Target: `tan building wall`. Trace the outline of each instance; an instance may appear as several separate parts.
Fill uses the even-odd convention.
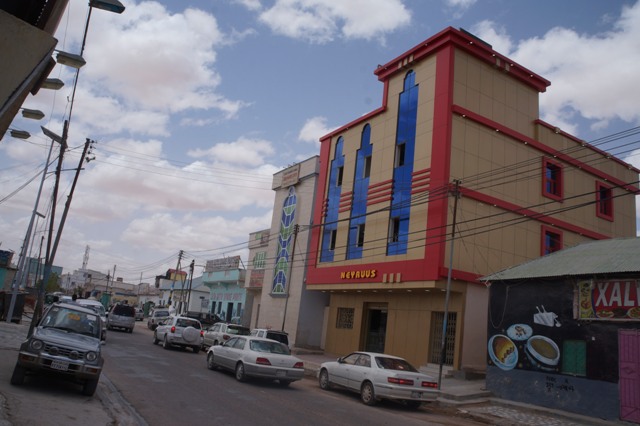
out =
[[[591,240],[635,235],[635,184],[638,180],[638,170],[539,120],[539,95],[550,83],[485,46],[475,45],[457,30],[447,29],[386,65],[377,68],[376,73],[385,84],[384,106],[322,138],[320,183],[315,205],[322,206],[328,203],[331,165],[336,158],[336,144],[343,139],[344,167],[333,261],[321,261],[322,227],[314,232],[309,252],[313,259],[308,272],[308,289],[330,293],[325,351],[338,354],[365,349],[368,311],[387,308],[384,352],[403,356],[420,366],[438,359],[439,345],[433,334],[435,317],[445,311],[444,295],[450,265],[452,278],[449,312],[457,315],[452,367],[458,369],[484,369],[486,362],[486,341],[488,291],[478,278],[542,255],[544,231],[561,233],[563,248]],[[418,95],[412,177],[412,194],[406,254],[387,255],[400,97],[408,71],[414,72]],[[366,226],[362,258],[347,259],[349,222],[352,212],[355,168],[364,126],[371,126],[372,157],[367,199]],[[545,160],[562,167],[562,196],[559,201],[543,194]],[[614,220],[596,215],[596,181],[613,186]],[[456,180],[460,181],[453,252],[450,240],[454,213],[454,197],[450,196]],[[343,326],[340,308],[353,309],[352,325]],[[323,208],[314,215],[314,224],[324,225]],[[374,275],[350,275],[358,271],[375,271]]]

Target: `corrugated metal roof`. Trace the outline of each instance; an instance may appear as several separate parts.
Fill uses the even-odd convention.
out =
[[[623,238],[588,242],[547,255],[481,278],[482,281],[496,281],[541,278],[619,273],[629,273],[640,272],[640,238]]]

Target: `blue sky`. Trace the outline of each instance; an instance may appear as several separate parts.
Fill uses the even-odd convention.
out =
[[[147,281],[175,265],[181,248],[200,265],[208,259],[240,254],[245,261],[248,233],[270,227],[273,193],[270,188],[273,172],[319,153],[318,137],[380,106],[383,86],[372,73],[378,64],[385,63],[447,27],[464,28],[491,44],[496,50],[552,82],[541,98],[541,118],[589,142],[640,125],[640,87],[635,80],[640,73],[640,1],[626,0],[529,0],[174,0],[152,1],[121,0],[127,9],[120,15],[93,10],[84,55],[87,65],[80,71],[70,128],[66,170],[76,167],[85,138],[96,139],[95,160],[87,164],[81,174],[55,260],[67,272],[81,268],[86,246],[90,246],[88,268],[108,273],[117,264],[117,275],[130,282]],[[40,124],[61,135],[75,74],[67,67],[57,66],[50,75],[67,83],[59,92],[43,90],[25,100],[24,107],[42,110],[47,116],[38,122],[17,116],[10,127],[31,132],[28,142],[5,136],[0,143],[0,249],[19,252],[38,190],[39,178],[17,191],[43,167],[50,141],[40,132]],[[86,0],[71,0],[57,32],[58,49],[79,54],[88,7]],[[640,167],[631,137],[601,147]],[[62,209],[74,172],[63,173],[58,215]],[[52,177],[48,177],[39,211],[48,210]],[[36,258],[44,224],[39,222],[32,255]]]

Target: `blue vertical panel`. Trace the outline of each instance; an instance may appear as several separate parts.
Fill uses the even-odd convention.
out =
[[[342,187],[342,185],[338,185],[339,170],[344,167],[344,155],[342,154],[344,141],[342,137],[339,137],[335,148],[334,160],[331,163],[329,178],[329,186],[327,192],[327,207],[322,235],[322,242],[321,247],[320,262],[331,262],[334,258],[334,250],[330,249],[332,231],[337,230],[337,224],[339,209],[339,204]]]
[[[415,73],[411,71],[405,76],[404,91],[400,94],[396,146],[404,144],[404,163],[394,168],[393,177],[392,202],[390,212],[390,222],[396,217],[399,221],[398,238],[394,242],[390,237],[387,246],[387,255],[403,254],[407,252],[409,236],[409,224],[411,201],[411,186],[415,153],[415,145],[419,86],[415,84]],[[394,160],[398,163],[398,157]]]
[[[366,222],[367,200],[369,181],[369,176],[364,176],[366,162],[366,158],[372,156],[372,146],[370,142],[371,131],[370,124],[364,126],[361,137],[361,143],[360,148],[357,153],[352,204],[349,229],[347,255],[347,259],[353,259],[362,258],[362,253],[363,247],[358,247],[358,226]]]
[[[276,254],[274,275],[272,285],[271,294],[286,294],[289,265],[293,255],[291,252],[292,236],[295,224],[295,215],[297,199],[294,186],[289,188],[289,193],[283,204],[283,208],[281,216],[280,230],[278,236],[278,246]]]

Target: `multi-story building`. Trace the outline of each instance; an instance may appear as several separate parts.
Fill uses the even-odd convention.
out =
[[[314,156],[274,174],[272,188],[275,192],[275,197],[271,228],[259,244],[250,242],[250,247],[256,255],[253,259],[247,290],[253,296],[251,326],[286,331],[289,335],[289,341],[292,346],[318,348],[322,346],[323,338],[323,320],[328,303],[328,296],[322,293],[308,291],[305,285],[305,269],[307,258],[310,229],[319,164],[318,157]],[[262,285],[257,285],[261,274],[263,278]]]
[[[341,355],[358,348],[401,355],[418,365],[439,364],[458,370],[486,370],[488,290],[477,278],[583,241],[635,235],[635,199],[639,170],[539,119],[539,96],[551,83],[492,49],[490,45],[462,30],[448,28],[373,71],[383,85],[382,106],[321,138],[320,166],[306,281],[307,289],[330,294],[325,351]]]

